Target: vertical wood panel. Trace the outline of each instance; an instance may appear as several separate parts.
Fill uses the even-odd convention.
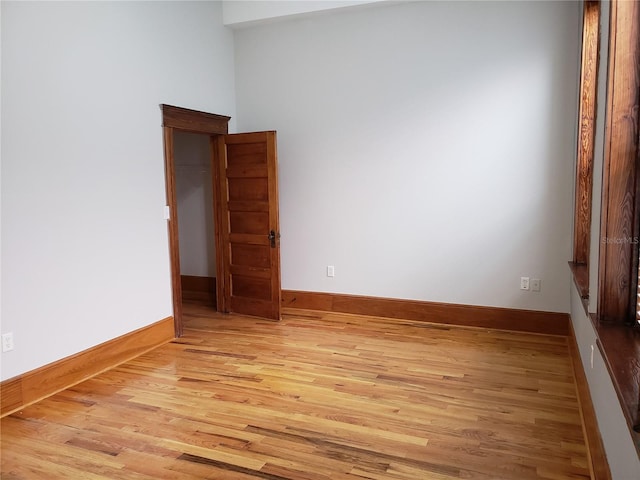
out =
[[[277,146],[276,133],[270,130],[267,134],[267,165],[269,171],[268,180],[269,202],[269,224],[276,234],[275,244],[275,248],[270,248],[271,258],[271,289],[272,307],[271,318],[279,319],[281,315],[281,298],[282,300],[280,265],[281,260],[280,247],[279,212],[279,202],[277,158]]]
[[[164,139],[165,171],[166,193],[167,203],[170,210],[170,218],[168,221],[168,231],[170,246],[171,279],[172,285],[172,296],[175,330],[175,336],[178,337],[182,336],[183,329],[182,314],[182,288],[180,274],[179,233],[178,225],[177,204],[176,183],[173,136],[173,127],[163,127]]]
[[[220,166],[225,160],[220,156],[219,143],[221,136],[210,136],[210,148],[212,153],[211,162],[212,185],[214,196],[214,206],[213,211],[214,215],[216,264],[216,306],[218,311],[224,312],[228,312],[228,306],[226,302],[228,286],[226,280],[225,267],[226,269],[225,258],[226,253],[224,239],[224,231],[228,229],[223,227],[223,223],[227,215],[222,215],[223,203],[223,192],[220,187],[221,183],[220,176]]]
[[[637,294],[636,295],[636,322],[640,324],[640,265],[639,263],[638,268],[637,286],[636,290]]]
[[[640,62],[640,34],[638,27],[640,12],[640,2],[612,1],[611,8],[609,75],[605,153],[601,229],[598,314],[602,321],[625,322],[635,315],[635,302],[630,301],[635,297],[636,274],[634,267],[637,261],[637,246],[633,243],[638,234],[638,215],[636,197],[638,166],[638,115],[640,84],[639,66]]]
[[[574,260],[575,264],[588,265],[590,244],[593,168],[597,95],[600,5],[600,1],[587,1],[584,5],[582,58],[580,88],[579,121],[577,159],[574,238]]]

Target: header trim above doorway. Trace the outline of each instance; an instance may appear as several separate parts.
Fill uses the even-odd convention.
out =
[[[231,117],[163,104],[161,104],[161,108],[163,117],[163,127],[169,127],[179,129],[183,131],[212,134],[224,134],[228,133],[228,123]]]

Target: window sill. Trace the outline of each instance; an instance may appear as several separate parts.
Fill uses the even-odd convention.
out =
[[[597,344],[611,377],[631,433],[637,452],[640,457],[640,329],[614,323],[602,322],[597,319],[596,315],[591,315],[591,319],[598,336]]]
[[[589,286],[588,269],[586,264],[582,264],[574,262],[569,262],[569,266],[573,274],[574,282],[583,301],[588,300],[589,296]]]

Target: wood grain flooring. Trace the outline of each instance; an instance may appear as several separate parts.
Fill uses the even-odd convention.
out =
[[[217,314],[205,306],[185,304],[185,336],[1,420],[1,479],[263,479],[267,480],[500,479],[578,479],[590,476],[572,369],[566,337],[448,326],[409,321],[300,310],[286,310],[282,322]]]

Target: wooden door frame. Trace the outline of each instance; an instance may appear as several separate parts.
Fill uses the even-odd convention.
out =
[[[217,150],[215,146],[216,136],[228,134],[228,124],[230,117],[163,104],[161,104],[164,148],[166,199],[170,214],[168,225],[169,246],[172,286],[173,313],[176,338],[182,336],[183,330],[182,305],[182,293],[180,269],[179,240],[174,151],[174,131],[178,131],[208,135],[210,139],[210,157],[214,195],[214,212],[216,263],[216,273],[218,280],[223,278],[222,246],[219,232],[221,220],[219,210],[220,203],[218,183],[218,164]],[[224,288],[224,282],[217,281],[216,286],[217,311],[226,311]]]

